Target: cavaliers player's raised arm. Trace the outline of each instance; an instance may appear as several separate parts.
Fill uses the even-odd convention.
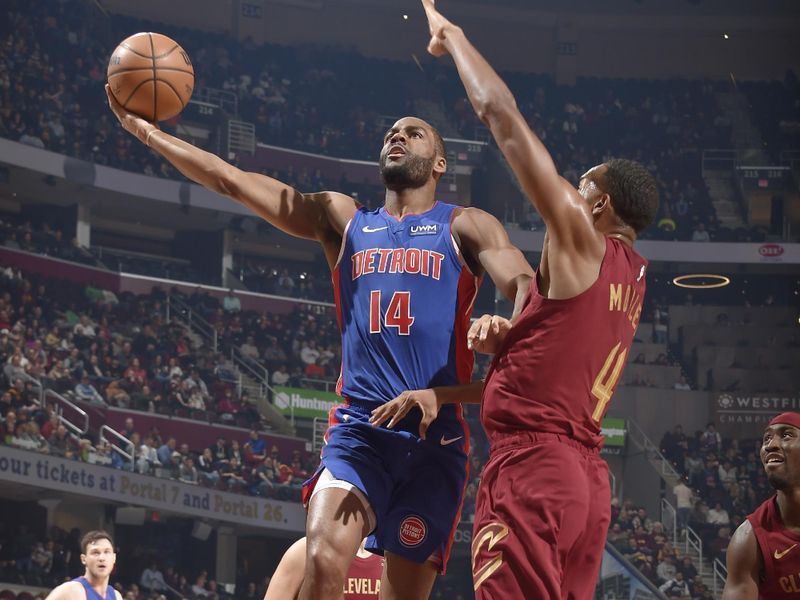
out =
[[[459,243],[466,262],[474,274],[478,275],[484,271],[489,275],[497,287],[514,305],[512,319],[518,315],[521,310],[533,276],[533,270],[519,249],[512,244],[504,227],[496,218],[482,210],[473,208],[460,209],[453,220],[453,232]]]
[[[437,11],[433,0],[422,0],[428,19],[432,37],[428,49],[431,54],[438,56],[449,53],[453,58],[471,103],[481,121],[489,127],[498,145],[533,205],[543,218],[552,237],[562,249],[574,248],[580,252],[587,250],[593,257],[604,250],[602,237],[594,229],[589,208],[572,185],[559,175],[548,151],[530,128],[518,109],[512,93],[499,76],[466,37],[462,29],[454,25]]]
[[[723,594],[723,600],[757,600],[759,596],[758,584],[761,570],[761,559],[759,554],[758,545],[755,534],[749,521],[745,520],[737,529],[732,537],[727,550],[727,565],[728,575]]]
[[[340,236],[357,208],[355,200],[346,195],[333,192],[322,192],[311,194],[303,194],[286,184],[264,175],[243,171],[212,154],[163,132],[155,125],[125,110],[114,98],[107,84],[106,88],[109,105],[122,126],[141,141],[157,152],[188,178],[212,191],[227,196],[244,205],[273,225],[294,236],[317,240],[325,244],[333,236]]]

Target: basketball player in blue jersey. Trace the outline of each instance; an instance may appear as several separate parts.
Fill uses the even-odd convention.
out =
[[[109,585],[109,579],[115,565],[116,557],[112,538],[106,531],[90,531],[81,539],[81,553],[80,558],[86,569],[84,575],[56,587],[48,596],[46,600],[122,600],[121,594]]]
[[[215,156],[159,130],[157,126],[125,111],[108,93],[109,104],[123,127],[174,165],[191,180],[243,204],[284,232],[320,242],[332,271],[342,340],[342,369],[338,388],[344,403],[332,412],[320,469],[306,484],[303,495],[308,507],[306,569],[300,600],[342,599],[344,578],[363,537],[369,536],[367,548],[387,557],[380,589],[384,600],[427,599],[438,571],[444,572],[464,493],[470,437],[458,406],[449,407],[431,426],[426,439],[419,438],[419,417],[411,415],[393,430],[370,426],[369,413],[405,390],[470,382],[473,358],[465,343],[470,314],[481,276],[487,272],[519,312],[531,281],[532,270],[497,219],[478,209],[453,206],[435,201],[435,187],[447,168],[444,142],[434,127],[415,117],[400,118],[385,135],[378,165],[387,190],[383,207],[370,212],[352,198],[337,192],[302,193],[274,179],[259,174],[244,172]]]

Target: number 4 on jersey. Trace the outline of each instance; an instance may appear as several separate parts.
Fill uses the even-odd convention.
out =
[[[607,406],[611,399],[615,387],[622,372],[627,354],[627,349],[623,349],[620,353],[621,341],[612,348],[607,357],[602,368],[595,379],[591,391],[592,395],[598,400],[594,411],[591,417],[598,423],[601,421]]]
[[[397,334],[406,336],[410,334],[410,329],[415,319],[410,313],[410,291],[396,291],[392,296],[385,314],[383,317],[383,324],[385,328],[393,327],[397,328]],[[370,334],[381,334],[381,290],[372,290],[370,297]]]

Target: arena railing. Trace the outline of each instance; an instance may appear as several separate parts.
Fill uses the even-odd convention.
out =
[[[605,545],[605,553],[601,570],[597,584],[594,597],[607,598],[634,598],[644,600],[654,599],[667,600],[665,594],[636,568],[620,551],[607,541]],[[609,557],[618,563],[619,567],[615,570],[610,563]],[[638,585],[637,591],[632,591],[631,580],[635,580]],[[620,582],[620,576],[625,582]]]
[[[713,563],[713,595],[718,598],[724,589],[727,577],[727,568],[719,559],[715,559]]]
[[[668,483],[673,485],[682,478],[681,476],[661,452],[659,447],[654,444],[634,420],[628,418],[628,434],[638,445],[644,449],[649,458],[658,460],[660,464],[659,471],[662,478]],[[668,477],[674,480],[670,481]]]
[[[674,544],[677,542],[677,511],[666,498],[661,498],[661,523],[673,532],[671,538]]]
[[[237,391],[240,395],[243,389],[247,389],[254,399],[261,398],[267,399],[275,393],[269,382],[269,371],[264,365],[244,355],[235,345],[230,350],[230,358],[237,371]],[[174,318],[178,318],[210,344],[215,352],[219,352],[219,340],[216,328],[203,318],[188,304],[179,298],[169,295],[165,304],[167,324]],[[268,418],[273,424],[277,424],[279,429],[287,429],[289,425],[277,410],[264,409],[269,413]],[[243,379],[243,374],[247,374],[255,383],[255,387],[247,386]],[[271,407],[271,403],[267,402],[267,406]]]
[[[214,352],[218,352],[218,335],[216,329],[207,321],[202,317],[188,304],[174,296],[169,295],[165,306],[166,314],[166,322],[169,324],[173,318],[178,318],[186,323],[190,329],[194,330],[203,337],[211,344]]]
[[[99,438],[101,442],[108,443],[114,451],[120,454],[122,457],[127,459],[130,471],[134,471],[135,467],[135,448],[132,442],[123,435],[107,425],[100,426],[100,433]],[[109,434],[115,441],[110,440],[105,434]],[[120,442],[124,449],[115,442]]]
[[[78,406],[66,398],[51,389],[48,388],[43,391],[43,397],[44,403],[52,402],[55,406],[55,411],[58,416],[60,422],[75,435],[79,437],[88,433],[90,424],[88,414]],[[84,422],[80,426],[64,415],[64,406],[74,413]]]

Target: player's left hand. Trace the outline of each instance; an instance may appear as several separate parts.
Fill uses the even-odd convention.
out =
[[[417,407],[422,411],[422,417],[419,428],[420,439],[425,439],[427,430],[430,425],[437,417],[440,407],[435,391],[431,389],[423,389],[425,390],[405,391],[391,401],[372,411],[370,423],[375,426],[380,426],[390,418],[387,428],[392,428],[404,418],[412,408]]]
[[[111,91],[110,86],[106,83],[105,88],[107,95],[109,106],[117,119],[125,130],[137,137],[142,143],[147,144],[149,134],[159,129],[157,125],[151,123],[135,114],[128,111],[116,100]]]
[[[422,0],[422,4],[427,16],[431,38],[428,47],[428,52],[435,57],[439,57],[449,53],[444,42],[448,32],[458,29],[435,8],[435,0]]]
[[[498,315],[494,315],[484,314],[471,325],[467,335],[467,344],[469,349],[478,352],[492,354],[496,353],[508,332],[513,327],[511,321]]]

